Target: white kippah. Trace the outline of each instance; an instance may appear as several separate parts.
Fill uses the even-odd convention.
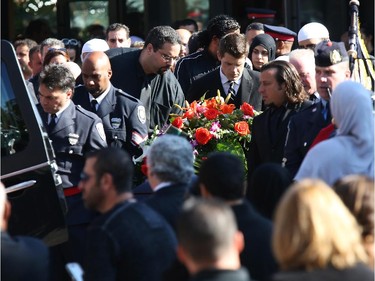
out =
[[[82,53],[87,53],[97,51],[102,51],[104,52],[108,50],[109,48],[109,47],[106,41],[102,39],[99,39],[95,38],[88,41],[83,45],[82,49]]]
[[[299,30],[298,35],[298,42],[300,42],[308,39],[319,38],[329,39],[329,34],[328,30],[323,24],[315,22],[312,22],[305,25]]]

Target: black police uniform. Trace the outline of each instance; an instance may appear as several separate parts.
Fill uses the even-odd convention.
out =
[[[142,151],[139,145],[147,139],[148,133],[146,122],[145,109],[140,101],[132,96],[110,85],[110,88],[108,93],[100,104],[96,113],[102,120],[107,140],[108,146],[123,148],[132,156],[138,156],[142,154]],[[86,88],[82,85],[75,88],[75,93],[73,99],[74,103],[80,105],[87,110],[91,110],[92,109],[89,96],[90,95]]]
[[[107,146],[103,125],[99,117],[77,105],[70,101],[70,103],[60,116],[54,128],[49,131],[48,134],[55,152],[58,169],[57,173],[61,176],[68,209],[66,216],[66,221],[68,226],[69,238],[68,244],[64,243],[51,250],[51,255],[55,257],[62,254],[64,258],[57,258],[56,262],[64,260],[66,262],[77,261],[82,263],[84,259],[83,255],[86,236],[86,230],[88,223],[94,218],[94,213],[88,211],[84,206],[81,193],[77,187],[80,180],[80,175],[83,169],[85,161],[85,154],[91,151],[98,150]],[[48,127],[48,113],[44,112],[42,107],[38,104],[38,110],[47,129]],[[59,269],[64,268],[64,264],[56,266],[53,280],[59,280]]]
[[[149,126],[149,133],[152,132],[156,125],[161,128],[168,122],[171,114],[181,114],[181,109],[175,106],[176,104],[182,107],[184,104],[185,98],[180,85],[171,71],[167,71],[160,75],[146,75],[139,61],[141,50],[129,52],[114,57],[110,59],[112,71],[111,81],[113,85],[134,97],[142,101],[141,94],[143,89],[145,89],[145,83],[147,83],[147,88],[149,88],[149,93],[151,99],[148,105],[144,103]]]
[[[56,156],[56,160],[58,167],[58,174],[61,175],[63,187],[66,188],[77,186],[80,180],[80,174],[83,169],[85,161],[84,156],[87,152],[97,150],[107,146],[102,123],[100,119],[94,114],[85,110],[81,106],[77,105],[75,105],[71,100],[69,105],[62,113],[56,125],[52,131],[47,133],[52,141],[52,143]],[[40,105],[38,108],[43,121],[46,127],[48,127],[48,113],[44,112]]]

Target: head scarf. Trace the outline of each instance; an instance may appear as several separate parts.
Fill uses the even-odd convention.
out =
[[[260,45],[265,48],[268,52],[268,61],[271,61],[275,59],[276,53],[276,44],[274,39],[270,35],[266,34],[260,34],[255,37],[254,38],[250,47],[249,52],[249,58],[251,58],[251,55],[255,47]]]
[[[295,179],[299,180],[307,177],[320,178],[330,185],[333,185],[336,181],[344,176],[352,174],[362,174],[374,179],[374,117],[370,93],[359,83],[352,81],[346,81],[339,84],[333,92],[330,104],[332,114],[335,123],[338,128],[336,136],[318,144],[310,150],[303,162],[297,174]]]

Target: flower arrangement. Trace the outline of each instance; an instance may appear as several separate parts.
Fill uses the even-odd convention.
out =
[[[229,96],[225,101],[218,91],[217,97],[207,99],[203,96],[199,101],[195,101],[190,104],[186,101],[186,107],[182,108],[182,115],[171,115],[170,124],[159,130],[156,126],[152,135],[146,142],[143,147],[143,154],[133,161],[136,166],[136,176],[135,185],[139,184],[144,181],[147,170],[146,158],[148,148],[157,137],[164,134],[173,134],[185,136],[191,143],[194,148],[195,160],[194,165],[197,173],[201,164],[207,157],[209,153],[216,151],[227,151],[240,157],[244,163],[245,169],[247,168],[246,162],[245,151],[248,150],[251,137],[251,127],[254,116],[259,115],[260,112],[255,111],[250,104],[244,102],[240,108],[236,109],[234,104],[228,104]]]
[[[210,152],[217,151],[226,151],[237,155],[243,160],[246,168],[246,160],[244,150],[248,149],[251,138],[251,128],[253,117],[259,114],[250,104],[244,102],[240,108],[236,109],[234,104],[228,104],[229,97],[225,101],[218,91],[217,96],[206,100],[204,96],[199,100],[195,101],[190,104],[186,102],[186,108],[181,108],[184,114],[180,115],[172,115],[170,120],[172,125],[181,131],[190,141],[194,147],[195,159],[195,168],[198,170],[202,162]]]

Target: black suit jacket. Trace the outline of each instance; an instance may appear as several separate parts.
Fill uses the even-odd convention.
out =
[[[288,125],[290,118],[298,112],[301,112],[312,105],[312,101],[305,101],[300,104],[296,104],[293,108],[289,108],[290,111],[280,124],[274,141],[272,141],[271,132],[271,107],[253,119],[252,130],[252,135],[249,150],[247,153],[248,175],[248,179],[250,179],[253,172],[260,164],[270,162],[278,163],[281,165],[283,160],[285,143],[288,129]]]
[[[1,232],[1,280],[16,281],[36,280],[43,281],[49,280],[49,252],[47,246],[41,241],[35,238],[18,236],[12,237],[6,232]]]
[[[309,108],[292,117],[291,118],[288,127],[288,132],[284,152],[285,166],[289,171],[292,177],[294,177],[298,170],[313,141],[321,129],[329,125],[331,121],[330,118],[324,119],[322,112],[322,103],[318,102]]]
[[[245,241],[245,247],[241,254],[241,264],[249,270],[251,277],[258,281],[267,280],[271,275],[277,271],[277,265],[272,253],[271,245],[272,227],[272,223],[268,220],[260,215],[245,198],[242,204],[234,205],[233,204],[232,209],[235,215],[239,230],[243,233]]]
[[[173,184],[156,191],[145,203],[148,205],[164,217],[169,224],[175,229],[175,225],[177,217],[183,204],[183,203],[188,195],[188,185],[184,184]]]
[[[238,90],[234,100],[229,101],[234,104],[238,109],[245,101],[253,106],[255,110],[260,111],[262,107],[262,98],[258,91],[259,85],[259,73],[255,71],[250,70],[245,67],[241,78],[241,82]],[[205,75],[193,82],[188,92],[187,97],[187,101],[191,102],[195,100],[199,100],[206,92],[206,98],[216,97],[219,89],[221,96],[226,97],[221,81],[220,74],[220,68],[219,68]]]

